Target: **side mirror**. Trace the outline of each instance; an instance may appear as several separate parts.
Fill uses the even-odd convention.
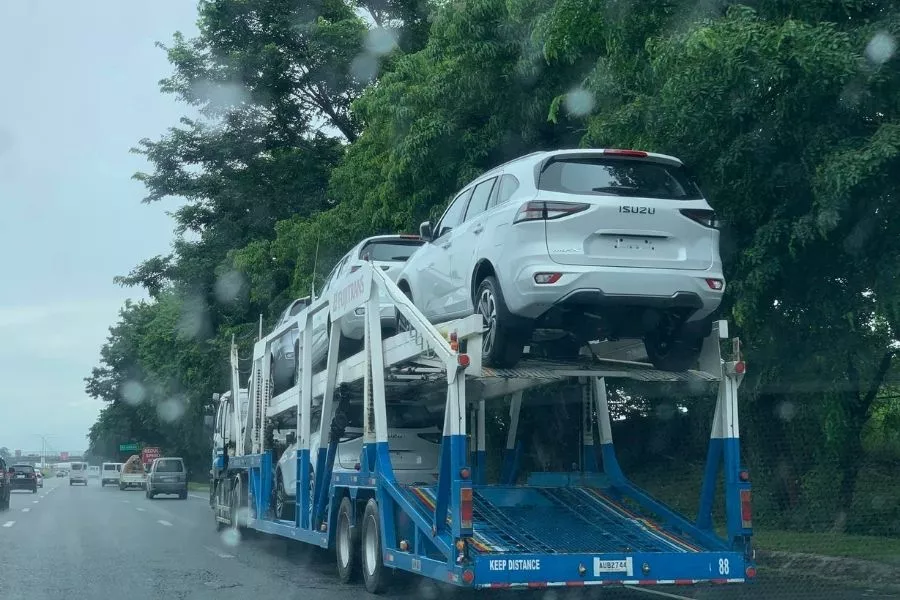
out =
[[[286,436],[286,441],[287,445],[291,445],[295,443],[296,441],[296,433],[294,432],[288,432]]]
[[[431,221],[425,221],[420,224],[419,231],[420,235],[423,239],[429,242],[433,240],[433,229]]]

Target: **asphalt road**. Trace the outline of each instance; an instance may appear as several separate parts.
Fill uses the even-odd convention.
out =
[[[66,478],[48,478],[39,493],[13,492],[10,512],[0,513],[0,598],[13,600],[100,599],[109,600],[206,599],[349,600],[368,595],[360,585],[345,586],[337,583],[333,558],[329,554],[298,543],[262,535],[246,536],[238,542],[217,532],[203,494],[193,494],[186,500],[165,497],[150,501],[139,491],[121,491],[114,487],[101,488],[95,479],[87,487],[69,486]],[[684,588],[549,590],[525,592],[470,593],[452,590],[430,581],[410,576],[399,578],[387,598],[434,600],[444,597],[490,599],[519,597],[546,600],[580,599],[627,600],[679,599],[716,600],[829,600],[884,599],[892,596],[861,589],[841,588],[812,581],[793,581],[762,574],[755,585]]]

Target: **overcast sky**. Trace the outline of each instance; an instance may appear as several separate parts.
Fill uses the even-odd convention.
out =
[[[54,450],[77,451],[87,449],[86,434],[103,404],[85,395],[83,379],[98,362],[99,351],[124,299],[144,297],[142,290],[120,288],[111,281],[146,258],[169,251],[174,224],[165,213],[175,202],[141,204],[145,189],[130,176],[147,167],[142,158],[127,152],[142,137],[156,138],[189,110],[158,90],[158,81],[171,73],[164,52],[153,45],[157,41],[168,42],[175,31],[195,36],[196,4],[191,0],[156,0],[152,2],[30,0],[0,3],[0,203],[0,375],[0,445],[11,449],[40,450],[42,434]]]

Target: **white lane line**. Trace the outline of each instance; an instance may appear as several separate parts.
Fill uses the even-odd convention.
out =
[[[165,526],[171,527],[172,525],[173,524],[165,520],[158,520],[157,522],[162,525]]]
[[[189,493],[188,495],[191,499],[192,498],[203,500],[209,500],[209,496],[203,496]]]
[[[33,500],[32,503],[34,504],[38,504],[39,502],[39,500]]]
[[[12,520],[4,523],[3,526],[4,528],[8,528],[12,527],[15,523],[17,521]]]
[[[234,556],[220,551],[212,547],[208,546],[204,546],[205,549],[218,557],[223,559],[227,559],[234,558]]]
[[[30,510],[30,508],[26,508],[28,507],[24,508],[21,508],[22,512],[29,512]]]
[[[146,511],[146,509],[142,507],[136,507],[136,510],[142,512]]]
[[[685,596],[670,593],[656,590],[648,589],[640,587],[629,586],[629,587],[624,588],[630,591],[645,593],[658,596],[675,600],[695,600],[695,599]]]
[[[124,499],[120,501],[123,503],[130,503],[130,500]]]

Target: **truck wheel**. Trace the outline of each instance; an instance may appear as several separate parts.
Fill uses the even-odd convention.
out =
[[[377,594],[383,593],[388,588],[391,572],[383,563],[382,537],[380,529],[380,522],[378,505],[374,499],[370,499],[367,503],[362,522],[361,551],[363,576],[365,587],[370,593]]]
[[[482,348],[484,362],[486,366],[498,368],[509,368],[515,366],[522,354],[526,336],[511,323],[510,315],[503,298],[499,283],[494,276],[487,276],[479,284],[474,299],[475,312],[482,316],[485,328],[483,335]]]
[[[358,527],[352,525],[353,505],[349,497],[344,497],[340,505],[337,521],[336,548],[337,570],[341,583],[351,583],[357,579],[359,570]]]

